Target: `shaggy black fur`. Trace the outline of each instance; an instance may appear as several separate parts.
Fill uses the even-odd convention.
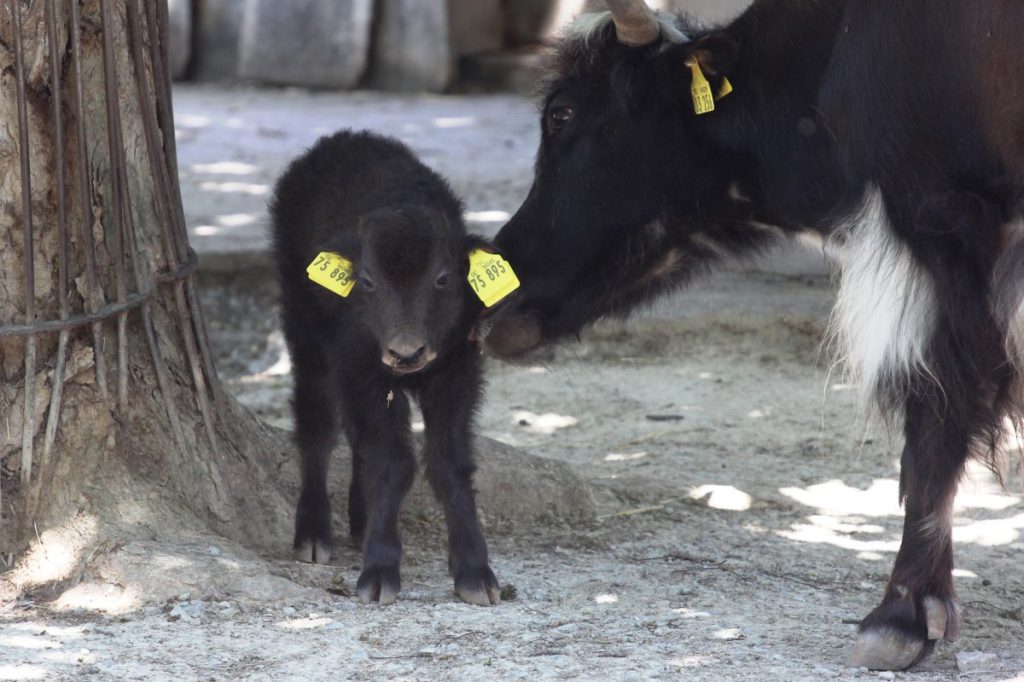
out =
[[[293,362],[295,437],[302,454],[302,489],[296,515],[295,547],[301,559],[327,563],[332,547],[331,514],[326,479],[328,460],[342,428],[351,447],[353,468],[349,499],[350,536],[363,547],[363,569],[356,588],[363,601],[393,602],[400,589],[399,507],[413,480],[416,467],[410,428],[410,396],[418,398],[426,425],[424,456],[428,480],[444,507],[449,531],[449,562],[458,595],[466,601],[484,605],[498,602],[498,584],[488,564],[487,546],[479,528],[473,488],[473,422],[483,386],[479,348],[470,336],[481,306],[467,283],[467,253],[485,242],[465,233],[461,204],[443,180],[417,160],[402,143],[371,134],[344,131],[323,139],[293,163],[279,180],[271,206],[274,248],[280,278],[284,328]],[[336,252],[356,264],[357,285],[345,299],[308,280],[305,269],[321,251]]]

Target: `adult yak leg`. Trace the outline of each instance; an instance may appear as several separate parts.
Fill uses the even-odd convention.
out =
[[[908,399],[905,444],[901,461],[900,494],[905,507],[903,538],[883,601],[861,622],[858,640],[849,660],[851,665],[876,669],[905,669],[914,665],[930,653],[938,639],[954,639],[959,628],[959,611],[952,583],[953,553],[951,534],[951,511],[956,488],[969,452],[968,436],[959,426],[943,416],[946,408],[932,399],[916,396]]]
[[[363,604],[378,601],[382,604],[392,604],[400,591],[400,564],[402,549],[399,534],[399,516],[401,504],[413,481],[416,467],[411,443],[409,402],[404,393],[396,390],[389,400],[385,398],[388,390],[382,386],[367,387],[356,392],[359,397],[346,405],[345,419],[353,425],[351,442],[355,475],[361,472],[357,486],[365,495],[365,524],[362,551],[363,556],[362,571],[357,581],[356,591]],[[376,399],[365,399],[373,395]]]
[[[986,243],[986,235],[998,233],[998,214],[973,193],[952,193],[937,196],[920,208],[918,232],[928,235],[911,262],[921,263],[913,276],[928,293],[918,301],[904,301],[904,315],[928,315],[928,321],[912,327],[915,333],[930,332],[915,355],[894,366],[880,368],[875,387],[882,405],[903,409],[905,442],[901,460],[900,497],[905,509],[903,536],[883,602],[861,622],[859,636],[849,663],[875,669],[906,669],[928,656],[938,639],[953,639],[959,630],[960,616],[952,581],[953,557],[951,515],[956,488],[969,456],[991,447],[999,429],[1008,382],[1012,380],[998,326],[989,307],[990,276],[998,245]],[[925,310],[910,310],[910,304],[925,305]]]
[[[435,494],[444,507],[448,529],[449,569],[454,581],[455,592],[464,602],[484,606],[500,603],[500,589],[496,578],[489,565],[488,548],[480,528],[472,481],[475,468],[472,446],[472,423],[479,400],[480,372],[478,358],[472,361],[453,363],[453,371],[435,377],[423,392],[421,402],[426,428],[426,442],[425,453],[426,475]]]

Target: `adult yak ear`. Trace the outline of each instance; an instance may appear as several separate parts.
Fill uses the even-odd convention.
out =
[[[720,31],[703,36],[693,43],[687,46],[687,61],[694,61],[698,64],[705,75],[714,77],[721,76],[728,76],[732,71],[739,57],[740,44],[736,39],[724,32]]]
[[[729,79],[733,74],[740,55],[740,44],[736,39],[724,32],[716,32],[701,37],[690,43],[682,43],[662,51],[656,56],[657,64],[655,70],[658,88],[674,105],[687,107],[691,104],[681,104],[691,100],[695,114],[705,114],[715,111],[717,101],[731,94],[733,86]]]

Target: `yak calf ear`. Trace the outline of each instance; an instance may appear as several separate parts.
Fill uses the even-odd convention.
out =
[[[729,74],[739,58],[740,50],[740,43],[731,36],[724,32],[715,32],[701,38],[688,47],[689,57],[697,60],[705,74],[712,76]]]
[[[359,261],[361,254],[361,241],[358,235],[353,230],[345,230],[345,231],[332,237],[324,242],[320,243],[316,248],[318,252],[327,252],[339,254],[348,260],[354,263]]]

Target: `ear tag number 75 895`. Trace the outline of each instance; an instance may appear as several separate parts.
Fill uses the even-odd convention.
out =
[[[469,266],[468,281],[476,294],[486,307],[491,307],[519,288],[520,283],[510,264],[500,255],[488,252],[482,249],[476,249],[469,254]]]
[[[342,297],[347,297],[355,285],[355,268],[352,262],[335,253],[327,252],[320,252],[307,268],[307,272],[309,279]]]

